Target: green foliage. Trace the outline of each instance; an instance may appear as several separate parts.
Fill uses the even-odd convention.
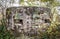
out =
[[[48,33],[48,31],[51,29],[48,29],[48,30],[44,32],[40,32],[39,36],[38,34],[39,39],[58,39],[59,38],[60,39],[60,28],[56,27],[54,28],[52,28],[51,32]]]
[[[15,39],[15,37],[11,34],[10,33],[6,28],[6,27],[5,25],[3,21],[1,26],[0,24],[0,39]]]
[[[38,32],[41,33],[37,36],[40,37],[40,39],[60,39],[60,24],[57,25],[56,23],[56,26],[52,26],[47,29],[47,31],[43,32]]]
[[[24,1],[25,0],[20,0],[19,4],[20,3],[23,3]]]
[[[46,2],[50,1],[51,2],[55,0],[41,0],[42,2]]]
[[[60,3],[56,0],[41,0],[41,2],[49,2],[48,5],[50,7],[54,7],[60,5]]]

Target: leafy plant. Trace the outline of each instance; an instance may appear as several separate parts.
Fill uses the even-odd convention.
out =
[[[10,33],[6,28],[6,27],[3,21],[5,20],[0,21],[2,22],[2,25],[0,25],[0,39],[15,39],[15,37],[11,34]]]

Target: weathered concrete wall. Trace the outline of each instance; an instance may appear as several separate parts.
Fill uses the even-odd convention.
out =
[[[50,25],[50,20],[49,19],[50,19],[50,9],[49,8],[45,8],[45,7],[11,7],[11,8],[8,8],[9,10],[7,10],[7,12],[8,14],[6,14],[7,16],[6,16],[8,21],[7,22],[8,25],[7,26],[8,26],[8,29],[11,29],[14,30],[14,31],[17,30],[18,32],[25,32],[26,33],[29,32],[29,33],[33,31],[33,32],[36,32],[37,29],[40,28],[40,30],[45,30],[46,27],[48,27]],[[16,20],[17,22],[15,22]],[[20,13],[18,14],[18,13]],[[31,30],[33,30],[31,31]],[[18,15],[17,14],[18,14]],[[20,14],[20,15],[19,14]]]

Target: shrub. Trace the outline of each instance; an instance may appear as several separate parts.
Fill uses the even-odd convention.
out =
[[[6,27],[3,21],[1,26],[0,24],[0,39],[15,39],[15,38],[11,33],[10,35],[10,31],[7,31]]]

